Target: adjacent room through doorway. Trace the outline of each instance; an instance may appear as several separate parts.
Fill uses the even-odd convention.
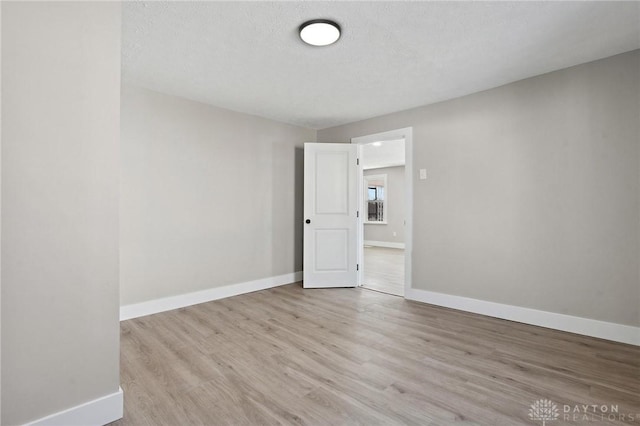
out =
[[[363,169],[363,244],[364,242],[362,286],[368,289],[404,297],[405,268],[405,138],[390,140],[384,140],[363,144],[360,158]]]

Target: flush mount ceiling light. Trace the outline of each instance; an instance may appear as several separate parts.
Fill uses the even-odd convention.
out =
[[[306,43],[315,46],[326,46],[335,43],[340,37],[341,30],[339,25],[333,21],[322,19],[315,19],[303,23],[299,28],[299,34],[301,39]]]
[[[378,147],[382,145],[382,142],[378,142],[380,141],[376,142],[373,142],[372,145],[376,147]]]

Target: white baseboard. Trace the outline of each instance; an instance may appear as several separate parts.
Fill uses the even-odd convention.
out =
[[[405,299],[456,309],[504,319],[564,331],[640,346],[640,327],[631,326],[578,317],[516,306],[485,301],[481,300],[411,288],[405,291]]]
[[[302,280],[302,272],[293,273],[240,283],[228,285],[190,293],[167,297],[134,304],[126,305],[120,307],[120,321],[162,312],[211,301],[288,284]]]
[[[401,249],[405,249],[405,244],[403,243],[391,242],[377,241],[369,240],[364,240],[364,245],[380,247],[392,248]]]
[[[123,417],[123,392],[121,387],[117,392],[102,397],[71,408],[40,419],[27,424],[27,426],[101,426],[119,419]]]

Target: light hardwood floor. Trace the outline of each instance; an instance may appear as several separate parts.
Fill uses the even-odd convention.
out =
[[[626,415],[626,424],[640,424],[640,348],[409,301],[397,297],[361,289],[331,289],[303,290],[298,283],[123,322],[121,326],[121,381],[125,397],[125,417],[114,425],[225,425],[298,424],[321,425],[363,424],[367,425],[420,424],[541,425],[527,418],[531,403],[545,397],[559,405],[560,419],[547,422],[547,426],[587,424],[625,424],[619,420],[602,422],[565,421],[562,404],[618,404],[619,414],[637,413],[634,422]]]
[[[379,247],[364,246],[364,268],[363,287],[393,295],[404,296],[404,250],[400,249]]]

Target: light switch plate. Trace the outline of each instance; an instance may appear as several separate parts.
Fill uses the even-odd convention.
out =
[[[426,171],[426,169],[420,169],[419,172],[419,178],[422,180],[426,180],[427,176]]]

